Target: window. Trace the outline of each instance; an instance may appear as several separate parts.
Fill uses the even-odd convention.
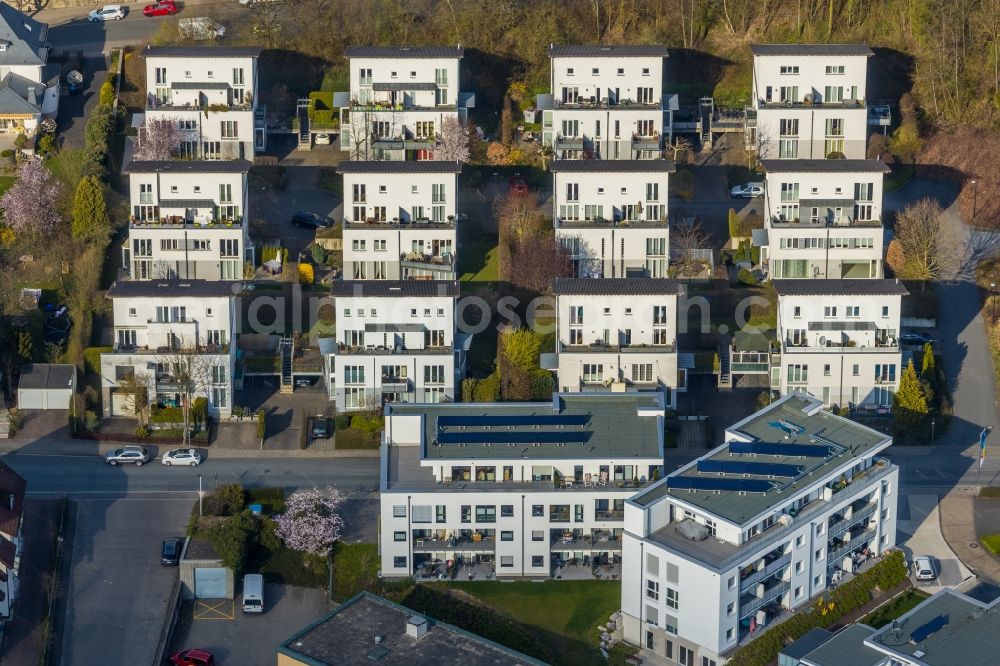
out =
[[[727,641],[731,641],[734,640],[735,636],[735,629],[733,628],[729,628],[726,632],[726,637]]]
[[[710,659],[703,655],[701,662],[701,666],[716,666],[715,660]],[[727,639],[731,639],[731,634],[733,630],[729,629],[727,632]]]
[[[727,606],[727,616],[732,616],[735,612],[735,602],[730,602]]]
[[[435,522],[440,523],[446,523],[446,505],[436,505],[435,516]]]
[[[646,597],[655,600],[653,601],[659,600],[659,582],[652,580],[646,580]]]
[[[694,666],[694,651],[683,646],[679,646],[678,661],[683,666]],[[676,634],[676,631],[672,632]]]
[[[462,505],[460,509],[462,523],[471,523],[471,505]]]
[[[793,307],[793,317],[796,318],[800,318],[801,316],[801,308],[800,306],[797,306]]]
[[[643,69],[642,67],[642,75],[645,76],[649,76],[650,74],[650,70],[648,67],[644,67]]]
[[[845,65],[839,65],[831,66],[829,65],[825,67],[825,73],[828,75],[843,75],[845,72]]]
[[[514,563],[514,556],[500,556],[500,566],[503,568],[508,568],[513,567]]]
[[[814,587],[818,587],[821,585],[822,581],[822,575],[818,575],[814,577],[813,581],[813,585]]]
[[[824,318],[837,318],[837,306],[824,306]]]
[[[860,365],[858,364],[853,364],[852,369],[852,375],[855,376],[860,376]]]
[[[846,316],[849,318],[856,318],[860,317],[860,306],[846,306]]]
[[[406,556],[397,556],[393,558],[393,564],[394,568],[406,568],[407,564],[407,560]]]
[[[669,608],[678,609],[679,599],[679,592],[672,588],[666,587],[666,604]]]
[[[727,584],[727,588],[731,590],[732,589],[734,589],[736,580],[735,576],[733,576],[728,579]]]
[[[501,517],[514,517],[514,505],[501,505]]]
[[[573,76],[574,74],[574,68],[567,68],[566,73],[567,76]]]
[[[399,542],[406,542],[406,531],[394,531],[394,541]]]
[[[494,523],[496,520],[496,505],[476,505],[476,523]]]
[[[654,635],[652,631],[646,631],[645,636],[646,638],[645,643],[646,649],[650,650],[654,650]]]
[[[780,75],[795,75],[799,73],[799,66],[780,66]]]
[[[817,563],[818,562],[822,560],[824,555],[823,553],[823,549],[821,548],[815,551],[814,555],[814,559]]]
[[[501,541],[514,541],[513,535],[513,531],[501,531]]]
[[[531,567],[540,567],[544,566],[544,556],[532,556],[531,561]]]
[[[411,519],[413,523],[432,523],[432,507],[429,505],[414,505],[411,509]]]
[[[808,365],[802,364],[790,364],[787,369],[787,379],[788,383],[808,383]]]
[[[824,364],[823,369],[823,375],[827,377],[831,375],[831,365],[829,364]]]
[[[659,558],[651,553],[646,553],[646,572],[650,574],[655,576],[659,574],[660,569],[659,564]]]
[[[544,530],[533,530],[531,534],[531,540],[534,542],[539,542],[544,541]]]
[[[672,641],[666,639],[665,644],[665,656],[669,659],[673,659],[673,645]]]
[[[795,543],[795,547],[798,548],[802,547],[804,544],[804,536],[800,535],[796,537]]]
[[[221,121],[221,137],[224,139],[238,139],[238,123],[233,120]]]
[[[532,517],[544,517],[544,505],[532,505]]]
[[[804,562],[800,560],[795,563],[795,573],[797,574],[801,574],[804,568]]]

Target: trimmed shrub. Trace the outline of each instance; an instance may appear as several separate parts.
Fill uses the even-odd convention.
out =
[[[266,431],[266,411],[262,408],[260,408],[257,413],[257,437],[259,441],[263,441],[265,439]]]
[[[306,263],[298,263],[298,272],[299,282],[302,284],[314,284],[314,274],[313,265]]]
[[[244,490],[240,484],[233,483],[219,486],[214,492],[205,496],[203,502],[203,511],[205,515],[220,516],[232,516],[243,510],[245,506]],[[196,503],[192,510],[197,513],[198,507]]]
[[[113,76],[109,76],[102,84],[99,91],[99,103],[102,105],[112,106],[114,102],[114,91]]]
[[[380,446],[380,436],[376,433],[371,433],[360,430],[356,428],[350,428],[336,432],[336,448],[341,449],[378,449]]]
[[[190,411],[190,416],[193,426],[197,427],[199,425],[206,424],[208,417],[208,402],[206,397],[200,396],[193,400]]]
[[[280,487],[263,487],[245,490],[245,499],[246,505],[255,504],[259,504],[263,505],[264,512],[268,514],[275,514],[283,512],[285,507],[285,500],[284,489]]]
[[[14,141],[14,145],[18,148],[24,148],[27,144],[27,136],[24,134],[18,134]]]
[[[1000,486],[988,486],[981,488],[979,495],[980,498],[1000,499]]]
[[[737,276],[738,281],[742,284],[750,286],[755,286],[759,284],[759,281],[751,271],[747,269],[740,269]]]
[[[351,427],[352,415],[347,413],[340,413],[335,418],[335,426],[336,430],[345,430]]]

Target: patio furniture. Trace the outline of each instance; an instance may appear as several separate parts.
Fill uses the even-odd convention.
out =
[[[603,487],[607,485],[608,479],[608,472],[602,471],[600,474],[599,479],[597,483],[598,487]]]
[[[592,475],[591,473],[588,473],[584,474],[584,487],[592,487],[594,484],[592,479]]]

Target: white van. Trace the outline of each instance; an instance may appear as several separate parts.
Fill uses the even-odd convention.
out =
[[[242,608],[244,613],[264,613],[263,584],[263,576],[259,574],[248,574],[244,576],[243,585],[243,599]]]

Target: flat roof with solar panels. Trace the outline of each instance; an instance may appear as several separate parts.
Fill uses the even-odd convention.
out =
[[[668,495],[736,525],[746,525],[767,511],[785,505],[800,492],[822,481],[839,468],[850,465],[853,460],[871,455],[892,443],[889,436],[822,409],[822,404],[814,398],[791,394],[727,429],[728,442],[667,477],[663,482],[636,496],[633,500],[644,507]]]
[[[393,404],[387,407],[387,415],[418,415],[422,417],[423,434],[422,457],[427,460],[568,459],[609,459],[626,461],[630,458],[661,458],[663,453],[664,406],[659,393],[628,393],[624,394],[556,394],[551,403],[505,403],[487,404],[465,403],[433,404]]]

